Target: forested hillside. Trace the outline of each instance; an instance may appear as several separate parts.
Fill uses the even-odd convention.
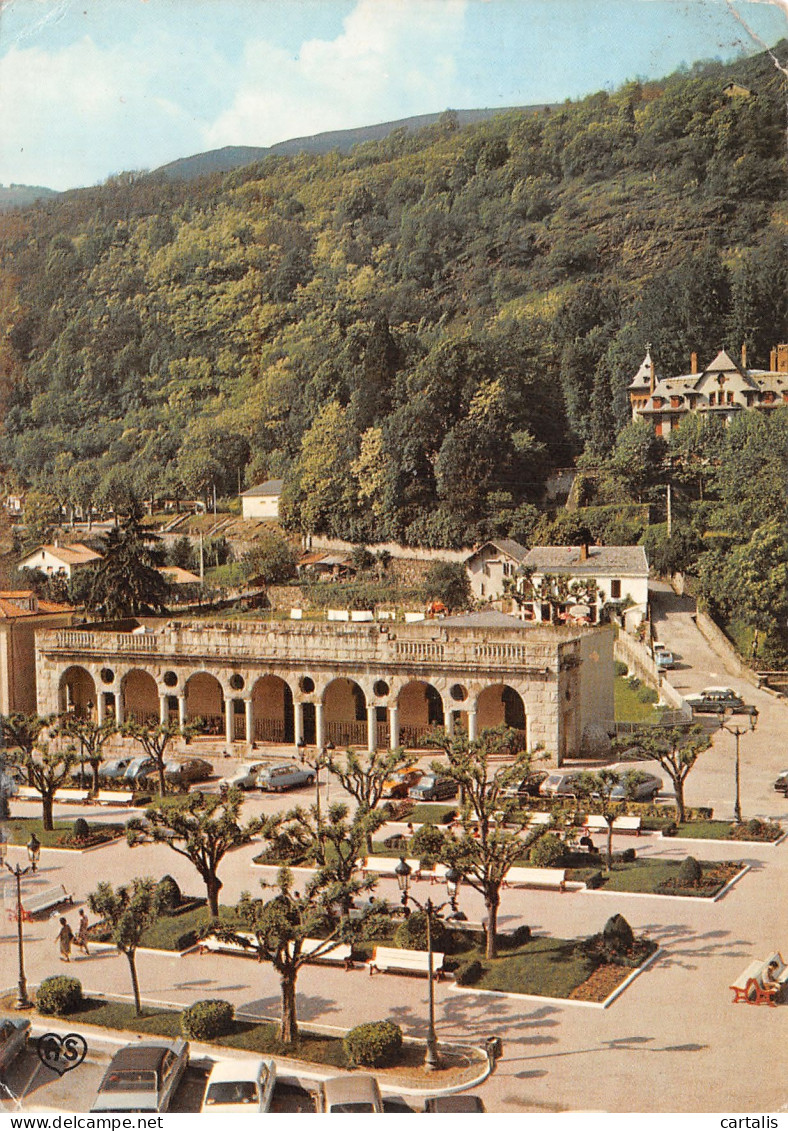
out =
[[[625,390],[649,343],[660,373],[687,371],[691,350],[705,363],[725,344],[734,356],[746,341],[751,365],[767,364],[771,345],[788,339],[785,79],[766,54],[727,67],[715,64],[536,114],[514,113],[461,129],[451,113],[418,132],[401,131],[342,155],[283,157],[186,184],[129,175],[0,217],[0,360],[5,404],[2,458],[19,483],[64,502],[123,504],[131,490],[143,497],[216,491],[226,495],[267,477],[285,476],[285,520],[294,528],[332,532],[361,542],[391,538],[430,545],[460,545],[492,532],[524,536],[550,467],[566,465],[585,449],[598,461],[608,456],[629,415]],[[722,88],[733,78],[752,94],[728,98]]]

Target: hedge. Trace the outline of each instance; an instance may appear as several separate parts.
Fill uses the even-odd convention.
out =
[[[64,975],[46,977],[40,984],[36,993],[36,1006],[39,1012],[46,1015],[63,1015],[75,1012],[80,1006],[82,1002],[82,987],[79,979]]]
[[[383,1067],[397,1062],[402,1046],[403,1037],[401,1028],[393,1022],[385,1020],[361,1024],[349,1031],[343,1039],[343,1044],[349,1060],[354,1064],[375,1067]]]

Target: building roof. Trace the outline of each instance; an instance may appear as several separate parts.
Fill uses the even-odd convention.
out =
[[[13,620],[39,615],[69,613],[73,611],[71,606],[57,603],[38,598],[33,590],[9,590],[0,592],[0,621]]]
[[[433,624],[438,623],[442,627],[497,628],[514,628],[521,629],[525,627],[525,623],[522,619],[494,610],[485,610],[479,612],[465,613],[441,618],[438,622],[432,621]]]
[[[650,389],[654,372],[652,359],[648,350],[638,371],[629,386],[630,389]]]
[[[523,562],[528,553],[528,548],[513,539],[507,538],[501,538],[497,539],[492,539],[487,541],[472,551],[465,560],[466,562],[472,559],[486,548],[491,547],[495,548],[499,553],[510,558],[519,563]]]
[[[538,573],[553,573],[621,575],[647,576],[650,569],[643,546],[589,546],[587,560],[582,558],[582,546],[542,546],[532,548],[525,561],[524,565]]]
[[[21,560],[26,561],[42,550],[46,551],[53,557],[67,565],[80,565],[103,559],[102,555],[81,543],[61,544],[43,544],[27,555]]]
[[[177,566],[169,566],[167,567],[160,567],[158,571],[165,576],[167,580],[174,584],[181,585],[200,583],[200,578],[192,572]]]
[[[252,487],[242,493],[240,497],[244,498],[280,496],[282,492],[283,479],[270,479],[261,484]]]

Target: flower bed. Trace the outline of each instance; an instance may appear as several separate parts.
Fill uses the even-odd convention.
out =
[[[574,1000],[600,1003],[606,1000],[609,996],[631,972],[619,965],[613,964],[604,964],[597,967],[583,983],[573,989],[568,995],[569,999]]]

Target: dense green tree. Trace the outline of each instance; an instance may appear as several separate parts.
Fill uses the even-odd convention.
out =
[[[248,577],[255,579],[260,578],[267,585],[281,584],[296,576],[296,555],[291,543],[280,535],[273,532],[266,532],[256,539],[253,546],[243,557],[242,563]]]
[[[469,576],[463,564],[454,562],[445,562],[437,561],[430,566],[425,575],[423,585],[425,600],[441,602],[449,611],[466,609],[473,603]]]
[[[159,538],[141,525],[139,510],[133,509],[118,527],[113,528],[102,539],[102,561],[96,565],[86,603],[89,612],[104,619],[117,619],[164,611],[169,594],[169,586],[165,577],[159,570],[163,562],[163,555],[158,548]]]

